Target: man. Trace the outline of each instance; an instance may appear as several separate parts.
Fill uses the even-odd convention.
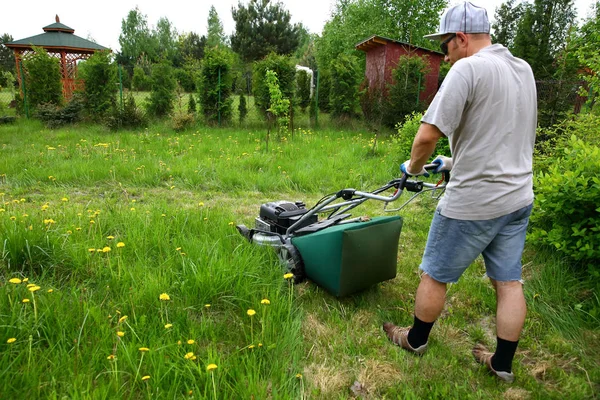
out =
[[[455,282],[479,254],[483,255],[487,273],[496,292],[497,302],[497,346],[494,354],[481,345],[474,346],[473,356],[501,380],[513,382],[512,363],[525,318],[526,308],[521,279],[521,259],[529,216],[533,201],[532,178],[532,159],[537,121],[536,89],[532,70],[526,62],[513,56],[506,48],[498,44],[492,45],[489,33],[490,26],[486,10],[466,2],[448,9],[441,17],[439,32],[425,37],[441,41],[441,48],[452,67],[422,120],[411,150],[411,159],[402,164],[401,170],[410,176],[427,175],[423,167],[434,151],[437,142],[443,135],[449,138],[452,158],[440,156],[433,161],[439,165],[436,172],[453,170],[451,179],[434,215],[420,269],[424,271],[416,295],[413,327],[403,328],[386,322],[383,327],[389,339],[408,351],[423,355],[427,347],[429,334],[444,305],[447,283]]]

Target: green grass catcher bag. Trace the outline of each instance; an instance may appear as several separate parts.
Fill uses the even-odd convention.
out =
[[[311,234],[292,238],[292,244],[298,249],[305,267],[306,276],[311,280],[336,296],[341,297],[363,290],[377,283],[394,278],[396,274],[398,246],[402,223],[401,217],[397,216],[373,218],[369,221],[337,225]]]

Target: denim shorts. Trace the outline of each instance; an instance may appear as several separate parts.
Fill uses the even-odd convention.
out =
[[[489,220],[460,220],[444,217],[437,209],[431,224],[426,247],[420,269],[438,282],[448,283],[456,282],[471,263],[482,253],[484,259],[487,275],[492,279],[498,281],[521,281],[522,268],[521,259],[524,247],[527,227],[533,205],[529,205],[509,214]]]

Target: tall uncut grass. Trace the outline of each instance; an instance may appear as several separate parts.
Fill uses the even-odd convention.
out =
[[[285,279],[273,251],[246,243],[233,227],[239,222],[251,226],[261,204],[272,200],[305,200],[310,206],[324,195],[345,187],[372,190],[396,176],[400,161],[389,138],[378,138],[375,149],[372,135],[358,131],[300,129],[285,138],[272,137],[267,151],[264,129],[199,129],[177,134],[163,125],[132,132],[110,133],[96,126],[46,130],[36,122],[22,121],[0,128],[0,398],[253,398],[258,399],[427,398],[592,398],[599,392],[598,327],[577,309],[577,292],[585,290],[559,260],[528,247],[525,271],[530,312],[515,363],[516,385],[500,385],[472,360],[469,350],[478,340],[494,347],[494,296],[479,259],[459,283],[449,288],[447,306],[433,333],[429,353],[416,358],[389,344],[379,326],[388,320],[410,325],[418,267],[435,203],[424,197],[401,212],[405,222],[401,238],[397,278],[346,299],[336,299],[310,282],[296,285]],[[366,203],[357,214],[382,215],[382,204]]]

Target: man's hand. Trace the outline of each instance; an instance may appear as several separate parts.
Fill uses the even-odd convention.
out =
[[[434,171],[434,173],[448,172],[451,171],[453,164],[453,159],[449,157],[441,156],[443,155],[439,155],[431,162],[434,164],[438,164],[438,166]]]
[[[423,168],[419,172],[415,172],[410,170],[410,160],[405,161],[401,166],[400,164],[400,171],[404,173],[411,176],[420,176],[429,177],[429,173]]]

